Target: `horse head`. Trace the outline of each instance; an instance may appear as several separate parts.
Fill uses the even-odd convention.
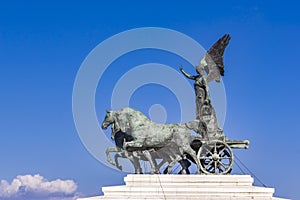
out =
[[[115,119],[114,115],[115,115],[114,111],[106,110],[106,115],[103,122],[102,123],[102,129],[107,129],[107,127],[113,123],[114,123]]]
[[[124,133],[126,133],[130,127],[129,128],[129,124],[128,119],[126,113],[125,115],[121,112],[114,111],[110,110],[106,110],[106,115],[101,127],[103,128],[101,129],[107,129],[107,127],[111,125],[112,130],[111,137],[114,141],[115,137],[115,134],[120,131]]]
[[[112,140],[116,139],[113,137],[115,137],[115,133],[119,131],[119,130],[116,117],[116,112],[111,110],[106,110],[106,115],[103,122],[102,123],[102,129],[106,129],[111,125],[112,132],[111,134],[111,138]]]

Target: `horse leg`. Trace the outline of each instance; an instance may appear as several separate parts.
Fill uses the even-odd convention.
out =
[[[135,174],[143,174],[140,164],[139,159],[137,157],[133,156],[133,164],[135,168]]]
[[[163,163],[168,162],[168,166],[164,169],[163,173],[165,174],[169,174],[172,173],[172,168],[178,161],[182,159],[179,155],[179,153],[180,153],[178,148],[173,146],[177,146],[175,144],[174,145],[170,145],[163,149],[162,155],[163,157],[163,161],[160,163],[165,164]]]
[[[116,147],[109,147],[111,148],[107,148],[106,151],[107,161],[111,164],[115,166],[116,166],[116,162],[112,161],[111,156],[110,158],[110,153],[113,152],[120,152],[120,149]]]
[[[122,158],[126,157],[123,152],[120,152],[116,153],[114,157],[115,159],[115,165],[118,169],[122,171],[122,167],[123,166],[119,165],[118,158],[120,157],[124,157]]]
[[[164,165],[167,161],[168,162],[168,166],[164,169],[163,174],[167,174],[168,173],[169,165],[175,158],[172,153],[171,151],[167,151],[162,154],[163,155],[162,159],[163,159],[160,163],[158,167],[159,167],[159,170],[163,164]],[[171,168],[172,170],[172,167]]]
[[[180,164],[182,168],[183,169],[179,172],[182,174],[190,174],[189,168],[191,164],[187,159],[183,159],[179,161]]]
[[[169,164],[167,168],[168,169],[167,172],[168,174],[172,174],[172,168],[175,164],[181,160],[182,160],[182,157],[180,155],[176,155],[174,159],[172,159],[172,160]]]
[[[128,147],[137,148],[143,147],[144,139],[139,139],[141,140],[136,139],[138,140],[128,141],[130,142],[124,142],[124,146],[123,144],[124,149],[128,149]]]
[[[163,158],[162,160],[157,167],[159,170],[166,162],[170,163],[171,161],[170,157],[167,159]],[[168,170],[168,166],[164,169],[163,174],[167,174]]]
[[[150,163],[151,168],[150,173],[152,174],[157,173],[155,174],[159,174],[159,170],[157,169],[157,165],[155,161],[153,161],[153,159],[149,151],[147,150],[142,151],[143,154]]]
[[[138,156],[136,152],[132,152],[124,151],[126,156],[130,161],[133,165],[135,169],[135,174],[141,174],[142,172],[139,161]]]
[[[158,170],[159,169],[167,162],[168,164],[168,166],[164,169],[163,174],[167,174],[168,173],[168,169],[169,163],[171,163],[174,158],[170,155],[168,157],[164,156],[166,157],[163,157],[163,159],[158,166]]]
[[[159,170],[160,170],[160,169],[164,164],[168,162],[169,164],[171,161],[170,155],[169,155],[165,152],[160,152],[158,153],[157,151],[157,155],[156,157],[160,159],[162,159],[160,163],[158,164],[156,168]],[[167,167],[166,167],[163,172],[165,174],[167,174]]]
[[[182,147],[184,152],[188,154],[193,158],[196,163],[197,167],[197,174],[201,174],[200,161],[199,161],[195,152],[189,145],[186,145]]]
[[[119,165],[118,158],[126,158],[130,160],[135,167],[134,159],[133,161],[134,156],[130,155],[130,153],[117,147],[118,152],[116,153],[114,157],[115,161],[111,163],[115,163],[114,164],[118,169],[122,171],[122,167],[123,166]]]

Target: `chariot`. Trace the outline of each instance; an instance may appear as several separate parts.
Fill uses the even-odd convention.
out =
[[[200,140],[202,144],[200,147],[191,147],[197,151],[197,157],[201,163],[200,167],[202,173],[207,174],[227,174],[231,172],[234,161],[234,156],[233,149],[247,149],[249,145],[249,140],[229,140],[225,137],[221,138],[207,139],[203,140],[203,139],[199,137],[195,137],[194,141],[195,140]]]

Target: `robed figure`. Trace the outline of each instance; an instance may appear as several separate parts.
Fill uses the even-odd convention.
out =
[[[223,57],[224,51],[230,40],[230,34],[226,34],[218,40],[207,52],[203,57],[200,62],[200,63],[196,68],[197,75],[191,75],[185,72],[181,66],[180,71],[188,78],[194,80],[194,86],[196,98],[196,119],[201,119],[203,105],[209,105],[211,101],[209,93],[209,89],[208,82],[213,81],[220,82],[220,76],[224,76],[224,70]],[[205,77],[205,71],[207,75]]]

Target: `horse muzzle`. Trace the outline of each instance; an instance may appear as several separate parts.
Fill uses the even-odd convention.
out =
[[[101,127],[103,129],[107,129],[108,125],[104,123],[103,123]]]

